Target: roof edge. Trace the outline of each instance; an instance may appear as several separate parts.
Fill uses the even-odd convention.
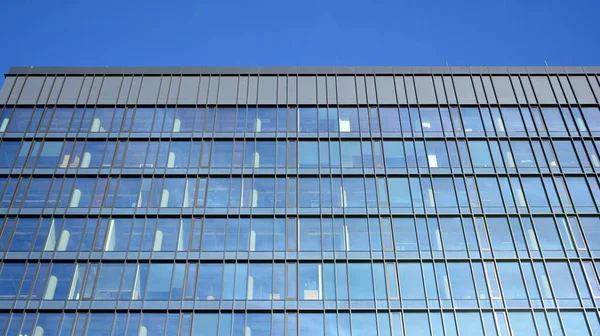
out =
[[[97,67],[11,67],[5,76],[30,75],[209,75],[213,74],[226,75],[331,75],[337,74],[342,75],[372,75],[377,74],[381,75],[404,74],[428,75],[439,74],[480,74],[484,75],[499,74],[600,74],[600,66],[554,66],[550,67],[538,66],[507,67],[499,66],[478,66],[462,67],[456,66],[424,67],[411,67],[407,66],[395,67],[380,66],[338,67],[332,66],[314,67],[207,67]]]

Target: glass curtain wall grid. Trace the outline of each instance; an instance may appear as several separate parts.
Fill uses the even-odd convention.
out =
[[[40,336],[57,335],[355,336],[446,335],[600,335],[600,68],[14,68],[7,74],[0,100],[0,334]]]

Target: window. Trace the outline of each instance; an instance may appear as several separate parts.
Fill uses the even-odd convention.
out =
[[[348,265],[350,289],[350,300],[374,300],[373,283],[371,273],[371,264],[359,263],[352,263]]]
[[[497,265],[498,273],[504,297],[508,307],[521,307],[528,306],[526,301],[527,297],[525,288],[519,265],[517,262],[498,262]]]
[[[472,163],[474,167],[493,167],[493,164],[488,145],[488,143],[484,141],[469,141],[468,143],[471,156]]]
[[[466,135],[472,134],[476,135],[483,134],[484,130],[479,110],[476,108],[461,108],[460,112],[463,120]]]

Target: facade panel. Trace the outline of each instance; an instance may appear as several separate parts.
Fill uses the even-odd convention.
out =
[[[572,87],[575,93],[577,99],[580,104],[593,104],[597,103],[595,99],[592,91],[586,77],[584,76],[570,76],[569,79]]]
[[[117,101],[117,104],[123,105],[126,104],[129,96],[129,92],[131,88],[133,80],[133,77],[129,76],[125,76],[123,79],[119,93]],[[69,76],[67,79],[68,80]]]
[[[470,76],[454,76],[453,79],[454,85],[458,100],[458,104],[476,104],[477,101],[473,87],[473,84]]]
[[[353,76],[338,76],[337,79],[338,103],[344,105],[353,104],[357,104],[357,91],[355,77]],[[363,86],[362,96],[360,93],[358,97],[362,97],[364,99],[365,96],[364,85]],[[321,90],[319,90],[319,94],[321,94]],[[318,101],[321,103],[321,100]],[[325,85],[325,83],[322,84]]]
[[[8,97],[7,104],[16,104],[23,88],[26,78],[24,77],[17,77],[12,86],[12,91],[11,89],[10,94]],[[10,82],[6,83],[10,85]]]
[[[311,104],[313,105],[317,103],[317,86],[316,77],[312,76],[299,76],[298,79],[298,99],[301,104]],[[273,95],[277,93],[274,86],[272,88],[268,88],[269,94]],[[276,101],[274,97],[271,102],[259,102],[261,103],[270,104],[274,104]]]
[[[12,89],[14,84],[15,83],[17,78],[15,77],[6,77],[3,85],[0,89],[0,104],[6,104],[10,95]]]
[[[168,97],[170,89],[172,77],[170,76],[163,76],[161,82],[158,94],[157,104],[159,105],[163,105],[167,104]],[[106,85],[108,84],[107,80],[111,77],[105,77],[105,81],[104,84]],[[102,92],[101,95],[100,99],[102,99]]]
[[[393,105],[397,104],[396,92],[394,82],[394,78],[391,76],[376,76],[377,102],[380,104],[393,104]]]
[[[36,104],[38,100],[39,95],[45,80],[45,77],[36,76],[28,77],[24,85],[18,102],[21,104]]]
[[[140,92],[137,101],[138,104],[147,105],[156,105],[158,98],[158,94],[160,89],[162,78],[157,76],[149,76],[147,77],[143,77],[140,89]]]
[[[136,104],[138,100],[142,83],[143,77],[139,76],[134,76],[131,81],[131,85],[127,96],[127,104]],[[86,80],[90,78],[91,77],[86,77]],[[84,85],[85,87],[85,83],[84,81]],[[81,102],[81,98],[80,96],[80,100]],[[87,94],[86,97],[88,96]]]
[[[56,77],[47,77],[44,83],[39,96],[38,99],[38,104],[44,104],[48,103],[50,94],[52,92]],[[63,86],[66,85],[62,81]],[[62,86],[61,89],[62,91]]]
[[[497,98],[499,104],[514,104],[517,102],[515,98],[515,94],[511,82],[510,77],[506,76],[492,76],[492,81],[494,88],[495,94]]]
[[[199,103],[203,103],[202,100],[202,89],[199,94],[199,90],[200,81],[201,77],[195,76],[185,76],[181,78],[178,99],[178,104],[196,104],[199,99]],[[134,91],[136,81],[134,76],[134,80],[131,92],[136,92]],[[201,80],[202,84],[207,86],[208,82],[208,78],[205,80]],[[130,96],[131,99],[131,93]],[[203,96],[206,97],[206,95]]]
[[[0,207],[0,334],[13,335],[355,335],[600,335],[600,109],[595,96],[600,69],[539,68],[458,68],[97,68],[12,68],[0,93]]]
[[[99,96],[98,100],[98,104],[115,104],[117,100],[121,86],[122,81],[122,77],[105,77]]]
[[[218,99],[219,104],[233,105],[237,103],[238,87],[238,77],[222,77],[219,82],[219,86],[218,93],[219,94]]]

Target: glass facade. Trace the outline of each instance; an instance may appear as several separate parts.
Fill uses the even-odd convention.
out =
[[[340,69],[232,68],[172,69],[12,68],[0,94],[0,334],[45,336],[52,335],[344,336],[457,335],[600,335],[600,68],[448,68]]]

